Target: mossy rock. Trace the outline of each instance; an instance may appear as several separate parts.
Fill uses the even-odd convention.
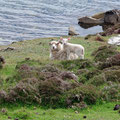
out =
[[[95,62],[100,61],[102,62],[107,61],[105,60],[113,55],[117,54],[118,52],[116,46],[110,46],[104,45],[106,46],[102,46],[97,49],[97,50],[92,53],[93,57],[94,55],[94,60]]]

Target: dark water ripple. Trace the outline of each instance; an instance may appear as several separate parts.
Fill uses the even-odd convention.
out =
[[[99,0],[101,1],[95,0],[0,0],[0,44],[4,45],[5,44],[9,44],[14,41],[26,40],[43,37],[51,37],[56,36],[67,35],[68,31],[68,26],[73,25],[77,31],[81,36],[91,33],[95,33],[101,31],[101,27],[95,27],[91,29],[85,30],[79,27],[77,23],[77,18],[87,15],[92,15],[98,12],[100,12],[112,9],[119,9],[120,4],[120,0]]]

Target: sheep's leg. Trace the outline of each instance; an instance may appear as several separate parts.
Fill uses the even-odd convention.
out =
[[[82,50],[77,50],[76,53],[80,59],[84,59],[84,50],[80,51]]]
[[[70,60],[70,51],[67,51],[67,60]]]
[[[81,55],[81,59],[84,59],[84,55]]]

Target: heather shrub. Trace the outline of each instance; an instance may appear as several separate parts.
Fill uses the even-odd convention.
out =
[[[84,102],[89,105],[91,104],[95,104],[97,101],[99,97],[99,94],[95,86],[91,85],[82,85],[80,86],[75,88],[65,93],[63,98],[65,103],[66,103],[67,106],[71,106],[75,104],[75,103],[79,103]]]
[[[117,53],[117,48],[114,46],[108,46],[104,45],[106,46],[100,46],[97,50],[92,53],[92,56],[94,56],[94,60],[95,62],[99,61],[103,62],[106,61],[107,58],[112,56],[113,55],[117,54],[118,52]]]
[[[108,58],[107,59],[107,60],[100,64],[99,63],[99,68],[102,69],[108,68],[114,66],[120,66],[120,53],[117,54],[112,56]]]
[[[116,84],[112,83],[112,84],[104,87],[101,91],[102,95],[102,99],[106,101],[120,101],[120,84]]]
[[[70,70],[77,70],[81,69],[94,67],[94,65],[91,61],[87,59],[81,60],[82,59],[78,59],[76,60],[62,61],[61,63],[65,69]]]
[[[106,84],[107,82],[105,76],[105,74],[103,73],[98,75],[97,75],[93,77],[93,78],[89,80],[87,84],[92,84],[96,86],[100,86]]]

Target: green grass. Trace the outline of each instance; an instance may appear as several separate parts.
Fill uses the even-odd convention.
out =
[[[91,106],[88,108],[84,110],[63,109],[42,109],[41,107],[37,106],[32,106],[34,105],[28,106],[22,106],[18,105],[18,106],[13,105],[9,105],[5,108],[7,111],[7,113],[5,114],[0,113],[0,120],[7,120],[8,116],[12,118],[12,120],[15,120],[13,119],[18,118],[20,120],[84,120],[83,117],[84,116],[88,117],[85,119],[88,120],[120,120],[120,113],[119,115],[118,111],[113,111],[114,105],[117,103],[106,103],[102,105],[97,105]]]
[[[77,109],[78,113],[75,113],[76,110],[70,109],[42,109],[41,107],[32,105],[28,106],[29,105],[23,105],[19,104],[15,105],[2,105],[1,103],[0,107],[1,109],[3,108],[7,109],[7,113],[5,114],[4,115],[1,111],[0,114],[0,120],[8,120],[8,116],[12,118],[12,120],[15,120],[13,119],[17,118],[20,120],[83,120],[83,116],[85,115],[87,116],[86,120],[120,120],[120,114],[118,114],[118,111],[113,111],[113,109],[116,103],[112,102],[113,103],[105,103],[101,105],[96,105],[90,106],[86,109],[85,110],[81,110]],[[13,80],[11,83],[6,81],[5,79],[12,76],[16,74],[16,72],[15,68],[17,63],[25,60],[25,58],[31,58],[29,59],[38,61],[44,65],[50,63],[58,64],[61,61],[53,61],[49,60],[49,44],[48,44],[51,40],[52,39],[57,40],[60,38],[42,38],[40,39],[31,40],[20,42],[19,42],[6,46],[1,46],[1,49],[4,49],[8,47],[15,47],[15,50],[11,51],[0,51],[0,55],[4,57],[6,62],[6,63],[1,71],[0,69],[0,75],[4,81],[2,87],[1,85],[1,89],[7,89],[10,85],[14,85],[15,84]],[[80,37],[72,37],[71,40],[72,43],[75,43],[83,45],[85,48],[85,58],[88,59],[92,60],[93,58],[91,55],[93,51],[97,49],[100,45],[103,45],[107,43],[105,42],[102,42],[94,41],[94,37],[91,37],[90,40],[84,40],[84,38]],[[42,65],[35,62],[32,63],[28,63],[36,66],[40,66]],[[105,37],[106,42],[107,41],[108,37]],[[120,50],[120,47],[118,47],[118,50]],[[33,108],[35,107],[36,109]]]

